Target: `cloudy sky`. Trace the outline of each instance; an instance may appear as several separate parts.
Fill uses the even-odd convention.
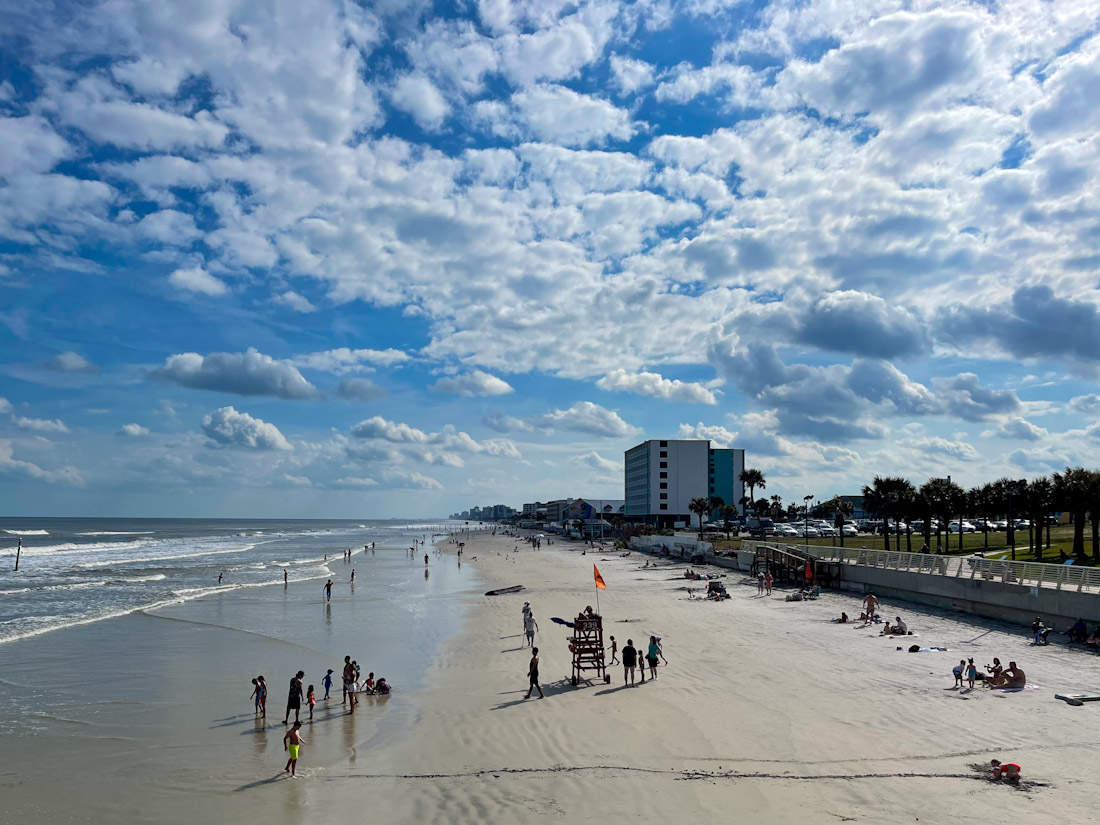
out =
[[[474,504],[622,494],[622,450],[646,437],[701,437],[742,448],[784,498],[855,492],[875,474],[950,475],[964,483],[1045,473],[1073,462],[1100,466],[1098,272],[1100,268],[1100,4],[1086,0],[974,2],[659,0],[457,0],[263,0],[25,0],[0,4],[0,505],[5,513],[390,517],[439,515]]]

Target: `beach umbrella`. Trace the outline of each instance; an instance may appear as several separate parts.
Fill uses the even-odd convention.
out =
[[[552,617],[551,621],[558,624],[564,625],[570,628],[574,628],[574,624],[563,619],[559,617]]]

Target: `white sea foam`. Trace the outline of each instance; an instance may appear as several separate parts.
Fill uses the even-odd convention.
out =
[[[79,532],[74,535],[87,536],[110,536],[133,535],[153,535],[156,531],[88,531],[84,532]]]
[[[27,536],[49,535],[48,531],[32,529],[33,530],[3,530],[3,532],[10,535]]]

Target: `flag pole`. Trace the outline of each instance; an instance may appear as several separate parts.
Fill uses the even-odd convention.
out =
[[[19,568],[20,559],[21,553],[21,546],[22,540],[20,536],[18,540],[17,551],[17,556],[16,558],[14,572],[18,572]]]
[[[597,615],[602,615],[600,612],[599,599],[599,595],[598,597],[599,590],[598,586],[594,586],[595,591],[596,595],[597,607]]]

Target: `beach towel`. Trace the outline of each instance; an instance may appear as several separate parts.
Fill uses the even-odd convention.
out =
[[[1039,685],[1028,683],[1023,688],[1001,687],[991,687],[990,690],[999,691],[1007,693],[1010,692],[1020,692],[1024,690],[1036,690],[1043,689]]]

